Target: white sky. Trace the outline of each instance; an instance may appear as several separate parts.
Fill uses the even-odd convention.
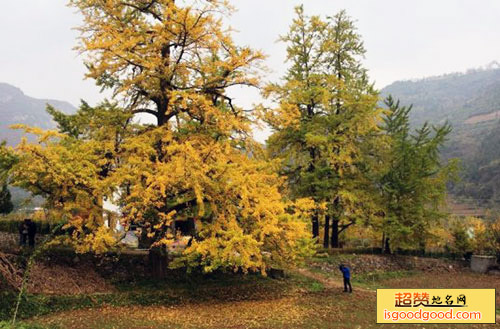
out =
[[[500,0],[302,0],[232,0],[233,5],[238,9],[229,22],[238,32],[234,36],[237,43],[263,50],[268,56],[266,64],[272,71],[268,79],[275,80],[281,76],[285,69],[285,44],[275,42],[279,35],[285,34],[294,15],[294,6],[304,3],[307,14],[332,15],[344,8],[356,21],[367,50],[365,64],[373,81],[379,89],[396,80],[422,77],[464,70],[468,68],[482,66],[494,60],[500,60]],[[71,28],[80,25],[80,18],[73,8],[66,7],[67,0],[0,0],[0,81],[20,87],[26,94],[34,97],[65,100],[77,105],[82,98],[93,104],[104,99],[92,80],[82,80],[85,70],[77,53],[73,51],[78,33]],[[259,101],[258,92],[245,92],[238,92],[240,105],[247,106]]]

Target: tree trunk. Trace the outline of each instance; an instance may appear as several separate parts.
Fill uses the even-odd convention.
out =
[[[385,239],[384,246],[384,252],[385,254],[389,254],[391,253],[390,244],[390,240],[387,236]]]
[[[156,112],[157,112],[156,116],[157,120],[157,124],[158,126],[162,126],[166,124],[167,123],[167,119],[166,114],[168,107],[168,99],[164,98],[166,99],[158,99],[155,101],[156,105]]]
[[[425,241],[420,241],[419,244],[419,250],[422,257],[425,256],[425,251],[426,247],[425,249],[426,246]]]
[[[317,215],[313,215],[312,220],[312,232],[313,238],[317,238],[319,235],[319,222],[318,217]]]
[[[331,245],[332,248],[339,248],[339,222],[337,219],[333,219],[332,217],[332,222],[331,226],[332,226]]]
[[[325,219],[324,235],[324,239],[323,244],[324,248],[329,248],[330,241],[329,237],[330,223],[330,216],[326,214]]]
[[[149,260],[150,274],[153,278],[160,279],[164,279],[167,277],[168,261],[168,256],[167,251],[165,247],[156,247],[149,250]]]

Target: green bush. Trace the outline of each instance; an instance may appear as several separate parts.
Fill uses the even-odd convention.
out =
[[[416,250],[406,249],[398,249],[393,251],[393,255],[411,256],[426,257],[433,258],[458,259],[462,259],[464,253],[457,252],[454,250],[448,249],[444,251],[440,252],[427,251],[423,252],[422,250],[414,249]],[[322,253],[327,253],[332,256],[339,255],[359,255],[363,254],[374,255],[378,255],[383,254],[382,249],[378,247],[374,247],[372,248],[348,248],[326,249],[321,250]],[[324,258],[324,255],[320,253],[320,257],[316,256],[319,258]]]
[[[15,219],[6,219],[0,218],[0,232],[15,233],[16,235],[19,231],[19,225],[21,222],[21,220]],[[36,225],[38,234],[48,234],[58,225],[61,223],[51,223],[46,221],[38,220],[32,220]]]
[[[19,323],[15,323],[17,324],[13,325],[9,322],[0,322],[0,329],[43,329],[44,327],[38,325]]]
[[[46,327],[34,324],[18,323],[17,323],[14,325],[11,324],[11,322],[6,322],[0,321],[0,329],[42,329],[46,328]]]

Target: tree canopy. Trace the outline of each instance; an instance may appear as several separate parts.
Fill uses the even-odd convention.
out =
[[[395,101],[391,96],[384,101],[389,110],[384,118],[383,130],[390,137],[391,143],[390,152],[385,160],[386,170],[380,181],[386,204],[386,214],[383,224],[387,248],[389,239],[393,247],[406,247],[417,244],[423,250],[430,231],[433,225],[437,224],[437,220],[445,215],[443,205],[446,195],[446,184],[457,176],[457,163],[454,159],[443,165],[439,155],[439,149],[443,144],[451,130],[449,123],[441,126],[430,126],[427,122],[412,134],[409,123],[409,114],[411,107],[400,106],[399,101]]]
[[[364,188],[369,186],[366,174],[370,169],[365,147],[376,133],[380,112],[377,105],[378,95],[370,83],[360,61],[365,52],[361,38],[357,32],[351,19],[343,11],[325,20],[317,16],[307,16],[301,6],[296,8],[296,16],[287,34],[280,39],[287,44],[287,59],[290,65],[282,83],[269,84],[263,93],[278,106],[263,109],[263,116],[274,131],[267,144],[271,155],[282,160],[281,173],[288,178],[291,197],[311,197],[320,205],[325,204],[328,212],[334,219],[333,245],[338,246],[338,222],[342,222],[341,231],[360,218],[370,217],[373,212],[371,198]],[[318,218],[313,218],[313,235],[318,236]]]
[[[70,4],[79,9],[84,18],[84,24],[80,27],[81,35],[78,49],[86,55],[87,77],[94,78],[100,87],[112,89],[116,97],[120,96],[128,102],[126,108],[136,113],[143,112],[156,116],[159,125],[167,124],[172,118],[181,121],[202,123],[206,122],[223,124],[228,118],[226,112],[242,114],[225,92],[227,88],[240,85],[257,86],[259,81],[257,74],[263,54],[248,47],[240,47],[233,43],[230,31],[224,25],[223,19],[233,11],[226,1],[189,1],[181,3],[170,0],[132,1],[113,0],[107,1],[71,0]],[[228,124],[233,125],[236,121],[230,120]],[[238,123],[234,128],[240,128]]]
[[[80,252],[104,252],[113,247],[115,241],[112,230],[105,225],[103,214],[103,200],[108,199],[120,206],[122,226],[140,225],[151,240],[151,248],[165,251],[176,241],[175,222],[190,220],[196,222],[196,231],[190,244],[175,261],[174,266],[200,267],[205,271],[228,269],[265,272],[271,266],[290,266],[312,251],[305,215],[312,202],[306,199],[290,202],[280,193],[284,181],[274,173],[272,165],[263,158],[260,146],[251,137],[252,116],[236,105],[226,94],[227,88],[238,85],[257,86],[259,81],[256,71],[263,55],[246,47],[236,47],[222,21],[231,10],[225,2],[213,1],[179,5],[169,0],[137,1],[74,1],[70,2],[82,13],[84,20],[79,48],[85,55],[88,74],[99,85],[113,90],[116,103],[105,102],[95,107],[83,103],[76,114],[68,115],[49,107],[49,111],[58,125],[58,131],[44,131],[29,127],[22,127],[39,138],[36,143],[23,142],[14,149],[4,148],[3,152],[13,155],[17,160],[8,170],[13,183],[45,197],[47,205],[68,221],[71,234],[69,241]],[[157,118],[157,126],[135,124],[132,116],[140,112],[150,113]]]
[[[178,224],[194,223],[189,242],[170,265],[209,272],[222,269],[246,272],[293,265],[312,253],[320,233],[320,223],[324,223],[324,246],[340,247],[339,235],[353,225],[375,228],[387,245],[395,248],[418,245],[422,248],[433,231],[429,228],[443,216],[440,206],[446,195],[446,184],[456,173],[456,162],[442,163],[438,152],[451,130],[448,124],[436,127],[426,124],[412,133],[409,123],[410,107],[402,107],[390,97],[386,101],[387,109],[381,108],[379,96],[362,64],[366,49],[353,21],[344,10],[327,17],[306,15],[302,6],[298,6],[290,30],[279,39],[286,44],[288,69],[280,81],[265,84],[261,91],[267,102],[250,110],[238,106],[238,99],[230,96],[233,87],[261,88],[263,53],[236,45],[225,22],[232,9],[226,1],[118,0],[71,0],[70,4],[84,16],[78,48],[84,58],[88,76],[104,89],[112,91],[112,99],[93,106],[83,101],[75,114],[67,114],[51,106],[46,109],[57,124],[57,130],[44,130],[34,127],[16,126],[37,139],[33,142],[25,138],[15,148],[0,144],[0,180],[43,197],[52,216],[66,221],[67,234],[59,239],[72,245],[77,252],[104,253],[117,247],[120,237],[109,222],[103,205],[106,200],[118,205],[120,222],[125,228],[140,227],[152,255],[158,251],[163,259],[179,240]],[[264,148],[252,138],[252,126],[263,121],[273,130]],[[141,113],[155,116],[156,124],[140,124],[136,115]],[[0,199],[8,197],[3,188]]]

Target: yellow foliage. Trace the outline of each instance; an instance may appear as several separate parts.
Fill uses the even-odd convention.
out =
[[[237,47],[231,37],[231,30],[224,26],[222,19],[231,13],[232,9],[225,0],[180,2],[169,0],[157,0],[153,2],[112,0],[103,1],[87,0],[71,0],[70,4],[78,9],[84,18],[84,24],[79,29],[81,33],[80,43],[77,48],[86,55],[85,60],[89,69],[87,76],[96,80],[100,86],[113,89],[115,96],[120,96],[129,101],[129,109],[156,115],[159,125],[165,124],[173,117],[179,120],[198,120],[221,126],[234,125],[235,121],[227,121],[220,116],[222,112],[214,107],[212,103],[225,103],[227,112],[239,112],[225,92],[226,88],[237,85],[250,86],[257,86],[259,82],[256,74],[260,71],[259,63],[263,58],[262,54],[247,47]],[[239,124],[246,125],[242,120]]]
[[[205,271],[212,271],[220,267],[263,272],[271,266],[290,266],[312,252],[306,219],[315,205],[311,199],[300,199],[293,203],[284,201],[279,189],[283,186],[283,179],[277,176],[268,162],[247,155],[243,149],[235,146],[246,146],[244,139],[214,138],[204,130],[184,134],[173,131],[169,125],[144,129],[137,134],[123,134],[120,144],[112,144],[115,139],[113,134],[85,139],[76,139],[65,134],[59,134],[53,138],[40,138],[38,143],[29,143],[25,140],[11,151],[17,156],[18,162],[10,171],[13,183],[45,197],[53,216],[67,220],[66,228],[71,230],[71,236],[63,242],[71,244],[79,252],[103,253],[115,247],[116,241],[112,231],[104,225],[102,199],[119,194],[115,198],[121,207],[123,225],[140,224],[155,242],[153,246],[171,245],[175,239],[170,228],[173,222],[194,219],[197,223],[197,233],[191,244],[173,266],[202,266]],[[31,133],[47,136],[45,132],[29,129]],[[108,149],[117,150],[110,158]],[[102,168],[112,168],[104,174]]]
[[[293,204],[284,201],[280,192],[284,181],[273,172],[273,164],[260,159],[263,152],[250,137],[253,118],[233,103],[225,89],[234,86],[257,86],[262,54],[247,47],[236,47],[221,19],[232,10],[225,1],[195,1],[182,3],[174,1],[71,0],[70,4],[79,10],[83,17],[79,49],[85,56],[89,77],[95,79],[99,86],[112,89],[115,97],[126,102],[126,112],[109,103],[103,108],[93,109],[84,104],[81,117],[65,118],[77,122],[64,133],[54,133],[28,128],[26,132],[37,134],[40,142],[31,144],[24,140],[14,152],[20,161],[10,170],[16,184],[46,197],[50,207],[68,222],[67,227],[72,229],[71,242],[79,252],[103,252],[114,246],[113,234],[104,226],[102,201],[106,197],[115,200],[121,207],[123,225],[139,224],[154,241],[153,247],[169,246],[175,239],[172,230],[173,221],[196,220],[197,232],[192,242],[175,265],[202,266],[206,272],[225,267],[250,271],[264,271],[272,265],[288,266],[312,251],[305,219],[313,201],[300,200]],[[158,121],[158,127],[130,125],[130,117],[139,111],[154,115]],[[87,121],[89,114],[97,116]]]
[[[232,267],[246,271],[264,270],[271,264],[285,265],[299,259],[303,252],[301,243],[309,238],[304,214],[313,207],[311,200],[301,200],[292,205],[284,203],[278,188],[284,182],[270,170],[266,162],[251,158],[232,147],[230,140],[216,141],[203,134],[193,134],[177,137],[166,127],[159,127],[132,138],[125,143],[124,165],[109,179],[115,186],[129,186],[129,194],[122,199],[125,224],[134,223],[143,224],[158,245],[171,243],[175,237],[166,235],[173,221],[196,219],[198,228],[197,236],[181,258],[176,261],[177,265],[202,265],[205,271],[212,271],[220,267]],[[158,158],[158,147],[163,156]]]
[[[380,246],[382,239],[380,232],[371,226],[361,225],[353,225],[350,229],[345,231],[345,236],[343,239],[346,243],[346,247],[367,247]]]

